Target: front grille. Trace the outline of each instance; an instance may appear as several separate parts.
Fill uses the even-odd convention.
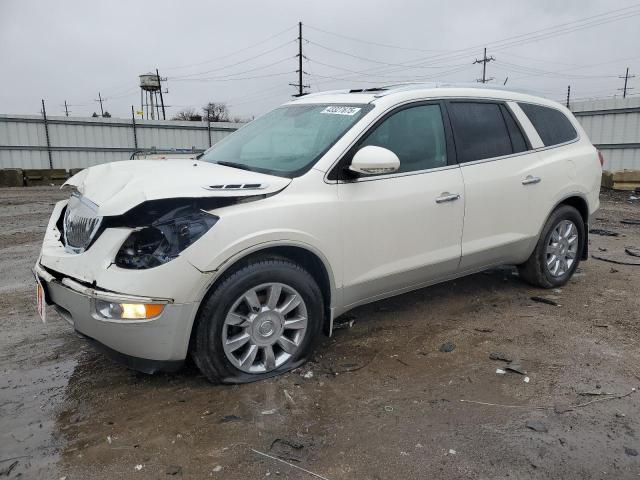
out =
[[[67,251],[74,253],[81,253],[88,248],[100,226],[102,219],[97,213],[97,205],[75,192],[71,197],[67,206],[64,217],[64,240]]]

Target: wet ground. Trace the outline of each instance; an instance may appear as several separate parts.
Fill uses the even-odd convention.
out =
[[[383,301],[353,311],[347,318],[354,320],[352,328],[339,330],[321,344],[314,360],[302,369],[272,380],[241,386],[212,386],[192,368],[175,374],[150,376],[129,371],[92,350],[51,310],[48,325],[41,324],[35,312],[31,271],[52,204],[66,195],[55,188],[0,189],[0,477],[9,470],[8,478],[102,479],[163,478],[418,479],[638,478],[640,474],[640,394],[631,391],[640,385],[640,268],[590,259],[567,286],[558,291],[537,290],[522,283],[511,269],[499,269]],[[591,254],[624,261],[640,260],[624,253],[624,247],[640,247],[640,225],[621,224],[620,219],[640,218],[640,201],[628,202],[629,194],[604,193],[596,227],[617,231],[618,237],[591,236]],[[495,373],[507,363],[489,358],[491,351],[518,359],[528,378],[515,372]],[[532,295],[554,300],[558,306],[531,301]],[[439,349],[449,341],[455,348],[448,353]]]

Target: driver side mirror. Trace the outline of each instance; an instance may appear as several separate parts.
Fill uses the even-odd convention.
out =
[[[370,145],[362,148],[355,153],[349,167],[350,171],[365,175],[386,174],[396,172],[400,167],[400,161],[397,155],[392,151],[382,147]]]

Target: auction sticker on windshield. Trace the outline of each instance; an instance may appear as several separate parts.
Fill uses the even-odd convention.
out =
[[[320,113],[352,116],[359,112],[361,109],[360,107],[340,106],[328,106]]]
[[[39,279],[36,276],[36,284],[37,304],[37,308],[38,314],[43,323],[46,323],[46,304],[44,292],[44,289]]]

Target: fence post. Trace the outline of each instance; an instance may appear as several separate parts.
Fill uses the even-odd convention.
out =
[[[207,111],[207,129],[208,135],[209,147],[213,146],[212,145],[211,130],[211,121],[208,109]]]
[[[52,154],[50,140],[48,125],[48,121],[47,119],[44,99],[42,99],[42,112],[45,130],[45,134],[49,161],[49,168],[53,170]]]
[[[131,157],[132,160],[138,150],[137,134],[136,129],[136,125],[134,109],[133,105],[131,106],[132,116],[133,137],[134,141],[134,152]]]

